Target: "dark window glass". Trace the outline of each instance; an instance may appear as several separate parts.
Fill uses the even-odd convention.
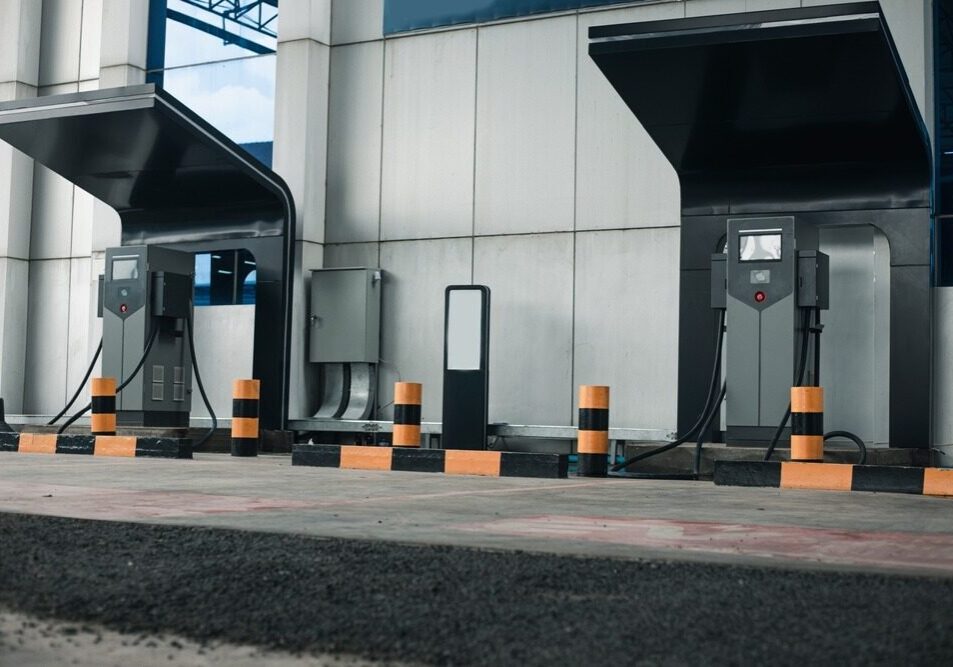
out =
[[[476,23],[541,13],[634,2],[639,0],[384,0],[384,33],[388,34],[419,29],[466,23]],[[640,0],[644,2],[650,2],[654,0]]]
[[[255,258],[246,250],[231,250],[197,254],[195,258],[194,306],[225,305],[242,305],[255,303],[257,275]]]

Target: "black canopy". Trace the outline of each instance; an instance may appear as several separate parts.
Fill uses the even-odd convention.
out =
[[[849,207],[851,199],[888,198],[892,205],[922,204],[930,186],[929,153],[924,129],[878,3],[863,2],[842,5],[594,27],[589,30],[591,56],[681,176],[684,208],[723,209],[727,201],[755,203],[761,209],[766,201],[812,201],[825,207],[838,198]]]
[[[294,262],[295,212],[292,194],[281,178],[174,98],[151,84],[13,101],[0,104],[0,138],[117,210],[122,221],[122,244],[152,243],[195,252],[240,248],[248,249],[257,259],[256,327],[254,346],[254,375],[262,380],[262,426],[280,429],[287,418],[292,276]]]

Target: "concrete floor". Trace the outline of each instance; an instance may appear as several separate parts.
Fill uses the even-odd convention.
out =
[[[565,480],[459,477],[430,474],[355,471],[291,466],[288,456],[263,456],[241,460],[218,454],[201,454],[191,461],[0,454],[0,511],[94,519],[218,527],[330,537],[355,538],[636,559],[653,558],[923,574],[953,577],[953,499],[887,494],[821,492],[716,487],[706,482],[571,479]]]
[[[175,665],[410,664],[742,664],[952,664],[953,643],[953,499],[885,494],[820,492],[715,487],[711,483],[604,479],[535,480],[292,467],[287,455],[241,459],[205,453],[190,461],[1,453],[0,466],[0,664]]]
[[[166,634],[154,636],[116,632],[93,624],[69,623],[42,620],[26,615],[0,612],[0,664],[21,667],[45,667],[66,663],[74,667],[158,667],[172,664],[183,667],[365,667],[381,663],[340,655],[308,656],[220,642],[203,644],[178,636]]]

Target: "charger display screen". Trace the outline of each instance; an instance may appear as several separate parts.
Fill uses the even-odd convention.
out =
[[[740,233],[739,238],[739,262],[781,261],[782,256],[782,233]]]
[[[135,280],[139,278],[138,265],[138,257],[132,258],[117,258],[112,261],[111,280]]]

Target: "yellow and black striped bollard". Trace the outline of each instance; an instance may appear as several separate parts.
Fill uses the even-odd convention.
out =
[[[255,379],[236,379],[233,384],[233,398],[231,440],[231,455],[238,457],[248,457],[257,456],[259,440],[259,421],[260,381]]]
[[[791,461],[820,462],[824,457],[823,418],[823,409],[824,399],[822,387],[791,387]]]
[[[580,476],[595,477],[606,477],[608,472],[609,436],[609,386],[581,385],[579,391],[578,437],[577,443],[578,459],[577,473]]]
[[[394,386],[394,422],[392,443],[394,447],[420,448],[421,424],[422,388],[421,383],[407,382],[396,382]]]
[[[92,436],[116,436],[117,419],[116,414],[116,379],[111,377],[92,378],[91,389],[91,416],[90,420],[91,432]]]

